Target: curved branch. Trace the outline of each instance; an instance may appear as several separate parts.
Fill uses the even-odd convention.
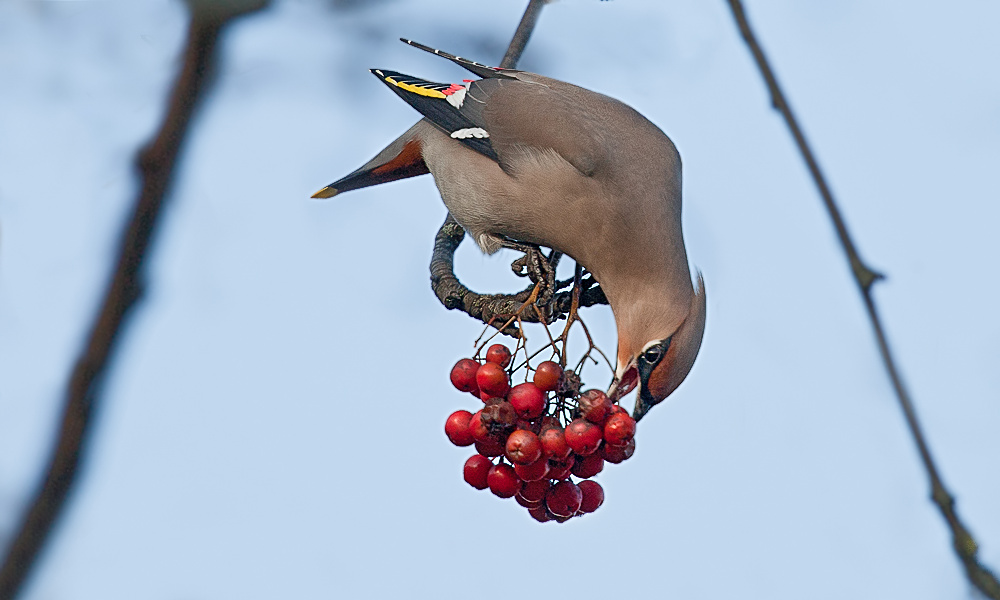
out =
[[[853,273],[868,314],[882,359],[931,484],[931,496],[945,519],[952,534],[953,546],[966,571],[969,581],[986,596],[995,600],[1000,600],[1000,583],[992,572],[978,561],[977,554],[978,547],[971,533],[958,517],[953,497],[943,483],[924,436],[912,401],[895,364],[871,291],[872,285],[884,276],[871,269],[862,261],[819,165],[803,133],[751,28],[740,0],[727,0],[742,36],[752,54],[770,93],[773,107],[781,113],[812,176],[830,216]]]
[[[530,286],[518,293],[485,295],[474,292],[463,284],[454,273],[454,253],[465,237],[465,231],[449,214],[436,235],[430,267],[432,288],[441,303],[449,310],[461,310],[472,317],[499,329],[508,318],[520,311],[530,296],[534,286]],[[546,322],[551,323],[571,312],[573,301],[573,290],[556,292],[547,308],[548,318]],[[582,281],[579,306],[589,306],[608,303],[604,294],[592,277]],[[522,322],[539,322],[539,315],[533,311],[523,311],[520,318]],[[506,335],[518,337],[520,332],[512,322],[500,331]],[[573,280],[557,283],[557,290],[570,284]]]
[[[172,93],[164,122],[155,140],[140,152],[137,163],[142,174],[142,188],[123,239],[115,272],[86,345],[74,368],[68,388],[58,439],[44,479],[6,551],[0,571],[0,600],[10,600],[17,595],[36,560],[63,508],[76,479],[91,429],[92,416],[99,400],[99,389],[120,331],[128,314],[141,295],[141,270],[149,245],[190,119],[203,92],[209,71],[214,61],[216,43],[220,30],[228,20],[240,14],[261,8],[265,2],[222,3],[190,2],[192,15],[182,69]]]

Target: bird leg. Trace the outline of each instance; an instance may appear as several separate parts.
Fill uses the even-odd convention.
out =
[[[538,306],[546,307],[551,301],[558,288],[556,277],[556,267],[563,253],[553,250],[546,258],[538,245],[508,240],[503,240],[503,246],[524,253],[524,256],[512,262],[511,267],[514,273],[521,277],[528,277],[534,284],[541,284],[542,288],[537,301]]]

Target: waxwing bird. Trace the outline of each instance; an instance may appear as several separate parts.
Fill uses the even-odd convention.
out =
[[[359,169],[317,192],[313,197],[326,198],[342,192],[431,172],[447,209],[485,253],[493,253],[511,240],[561,250],[586,268],[600,284],[611,306],[618,332],[617,367],[611,394],[618,398],[639,386],[633,417],[638,419],[673,392],[688,374],[700,348],[705,324],[706,302],[702,277],[693,285],[681,228],[681,161],[673,142],[656,126],[630,107],[610,97],[530,72],[493,68],[405,40],[409,44],[454,61],[480,78],[456,84],[440,84],[379,68],[371,72],[425,117]]]

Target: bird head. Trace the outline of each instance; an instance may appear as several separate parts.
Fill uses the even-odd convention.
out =
[[[698,286],[691,298],[687,313],[683,320],[666,335],[661,335],[647,342],[636,352],[630,352],[620,347],[617,374],[609,394],[615,401],[638,387],[638,392],[633,417],[638,422],[652,407],[661,402],[673,392],[686,377],[692,367],[701,345],[705,326],[706,304],[703,279],[699,273]]]

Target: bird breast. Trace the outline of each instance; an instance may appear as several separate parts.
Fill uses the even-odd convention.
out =
[[[593,237],[595,216],[604,212],[601,187],[597,182],[584,176],[554,151],[527,147],[515,148],[506,158],[506,172],[494,161],[456,142],[431,125],[421,133],[424,160],[433,176],[444,203],[453,216],[479,245],[484,252],[493,253],[500,248],[499,240],[504,237],[556,249],[584,262],[581,239]]]

